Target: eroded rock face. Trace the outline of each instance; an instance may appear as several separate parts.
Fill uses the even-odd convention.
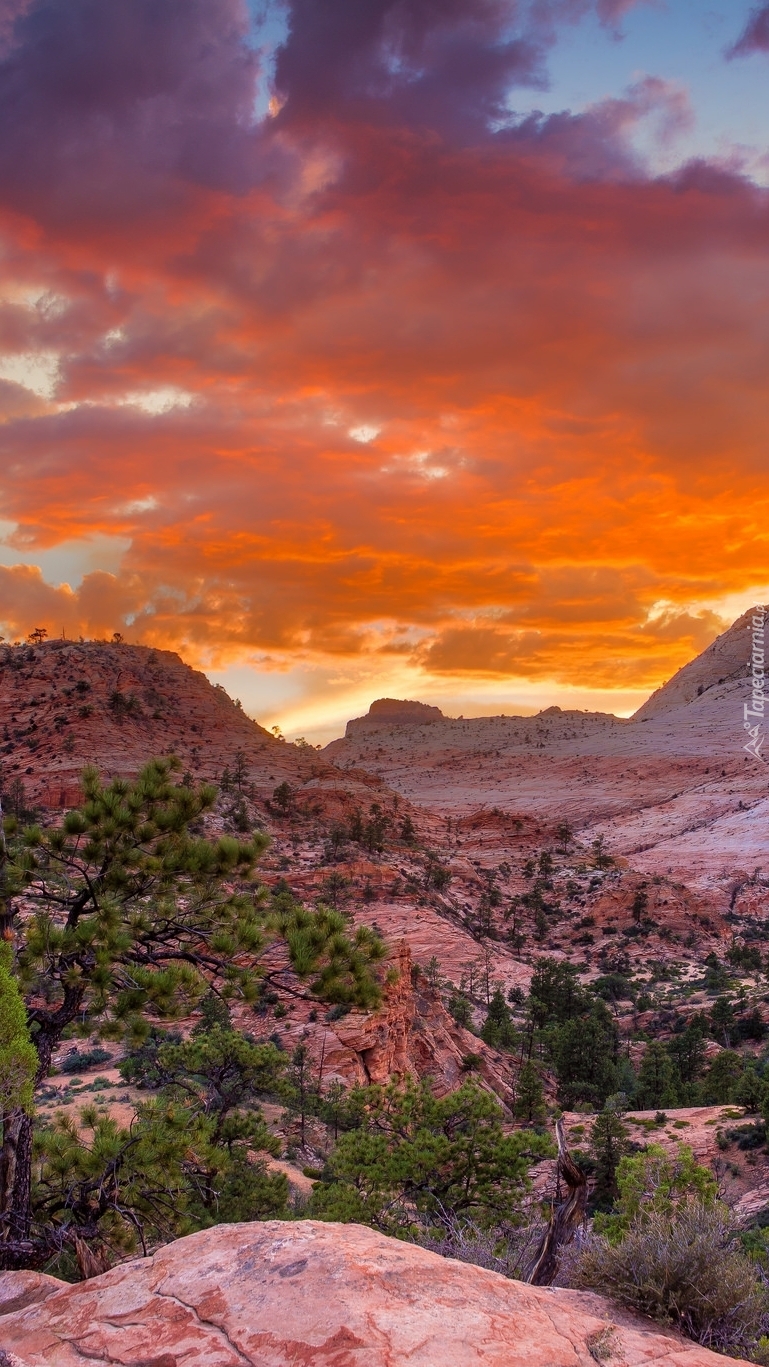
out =
[[[127,1367],[399,1367],[588,1367],[595,1359],[590,1350],[601,1344],[601,1360],[631,1367],[723,1367],[723,1358],[618,1312],[604,1298],[586,1293],[528,1287],[479,1268],[455,1262],[357,1226],[269,1222],[224,1226],[179,1240],[150,1258],[124,1265],[83,1284],[66,1286],[44,1299],[0,1318],[0,1342],[9,1355],[18,1355],[27,1367],[83,1367],[84,1361]]]
[[[466,1078],[462,1062],[468,1054],[475,1054],[477,1076],[509,1107],[519,1060],[503,1056],[454,1022],[444,1005],[439,992],[429,990],[423,975],[412,984],[412,954],[407,940],[401,940],[392,958],[398,970],[397,980],[385,986],[383,1005],[371,1014],[355,1010],[336,1022],[313,1027],[307,1020],[307,1010],[298,1013],[284,1032],[285,1049],[289,1052],[301,1042],[307,1047],[312,1066],[319,1071],[322,1059],[324,1080],[339,1080],[348,1085],[387,1084],[392,1081],[402,1082],[407,1078],[429,1078],[434,1094],[443,1096],[457,1088]]]
[[[752,645],[751,631],[755,609],[749,609],[699,655],[680,669],[670,680],[652,694],[637,712],[633,720],[642,720],[654,717],[691,702],[712,690],[727,684],[746,680]]]

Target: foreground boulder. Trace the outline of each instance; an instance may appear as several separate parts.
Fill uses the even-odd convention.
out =
[[[530,1287],[382,1236],[366,1228],[309,1222],[224,1225],[180,1240],[147,1257],[72,1287],[35,1273],[0,1273],[0,1347],[13,1367],[82,1367],[85,1362],[132,1367],[321,1367],[477,1367],[589,1367],[596,1361],[621,1367],[723,1367],[725,1359],[620,1312],[601,1297],[586,1293]]]

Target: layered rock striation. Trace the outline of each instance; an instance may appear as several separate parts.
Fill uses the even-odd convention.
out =
[[[29,802],[53,809],[70,807],[80,801],[79,776],[85,764],[96,764],[105,776],[133,777],[150,757],[174,754],[195,780],[219,780],[224,771],[240,769],[256,795],[266,799],[284,781],[294,788],[333,777],[335,770],[311,746],[292,746],[259,726],[225,690],[169,651],[125,644],[55,640],[36,645],[0,646],[0,762],[5,789],[20,778]]]

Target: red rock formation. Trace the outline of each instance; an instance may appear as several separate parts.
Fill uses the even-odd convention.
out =
[[[475,1072],[506,1106],[510,1106],[518,1061],[500,1055],[473,1034],[456,1025],[443,1004],[440,993],[430,990],[422,974],[412,981],[412,957],[409,943],[402,939],[390,964],[398,969],[398,978],[386,985],[382,1007],[371,1014],[355,1011],[331,1023],[315,1023],[308,1020],[310,1002],[295,1011],[284,1031],[284,1046],[290,1051],[300,1040],[307,1046],[314,1069],[321,1070],[324,1085],[337,1078],[347,1084],[386,1084],[410,1076],[415,1079],[428,1078],[436,1094],[442,1096],[459,1086],[466,1075],[466,1059],[473,1054]],[[239,1023],[245,1028],[248,1022],[243,1018]]]
[[[148,1258],[128,1263],[87,1282],[70,1286],[45,1278],[46,1299],[40,1300],[41,1278],[29,1273],[7,1273],[0,1277],[0,1337],[7,1353],[20,1355],[25,1367],[80,1367],[87,1361],[117,1367],[305,1367],[401,1367],[583,1367],[600,1357],[590,1350],[603,1345],[604,1357],[625,1367],[724,1367],[722,1358],[634,1316],[625,1315],[599,1295],[526,1286],[474,1266],[459,1263],[357,1226],[269,1222],[218,1227],[177,1241]],[[29,1287],[32,1303],[17,1309]],[[3,1299],[14,1307],[2,1315]]]
[[[477,1070],[488,1086],[506,1102],[510,1101],[513,1082],[512,1064],[499,1056],[479,1039],[455,1024],[443,1005],[439,994],[429,990],[418,977],[416,987],[412,983],[412,957],[408,942],[403,940],[398,949],[398,980],[387,988],[383,1008],[357,1024],[349,1017],[336,1028],[340,1040],[357,1054],[365,1071],[365,1081],[383,1084],[406,1076],[430,1078],[437,1094],[444,1095],[457,1087],[463,1079],[463,1062],[471,1052],[478,1057]]]

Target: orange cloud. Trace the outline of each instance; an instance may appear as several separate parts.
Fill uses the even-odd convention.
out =
[[[652,688],[720,629],[712,604],[766,579],[765,402],[767,195],[739,176],[701,163],[668,178],[651,178],[631,153],[626,130],[656,103],[665,119],[682,117],[669,88],[654,81],[584,114],[503,124],[500,101],[511,82],[536,81],[549,39],[530,7],[513,42],[509,4],[360,4],[337,29],[321,0],[293,0],[291,33],[276,61],[281,113],[259,124],[250,114],[262,75],[239,0],[195,0],[188,13],[192,35],[177,39],[185,8],[115,0],[109,15],[92,0],[29,0],[0,67],[0,109],[24,91],[0,164],[5,188],[0,193],[0,502],[24,555],[97,534],[131,539],[122,577],[87,575],[80,586],[53,588],[27,567],[0,571],[0,619],[12,635],[36,626],[102,636],[122,626],[136,639],[177,646],[194,658],[229,662],[261,652],[286,660],[406,658],[428,676],[552,678],[610,688]],[[55,37],[80,73],[72,86],[49,66]],[[97,15],[94,42],[84,47],[67,14]],[[626,4],[601,4],[603,20],[616,23]],[[35,140],[44,125],[57,129],[45,151]],[[585,6],[559,6],[560,23]]]

